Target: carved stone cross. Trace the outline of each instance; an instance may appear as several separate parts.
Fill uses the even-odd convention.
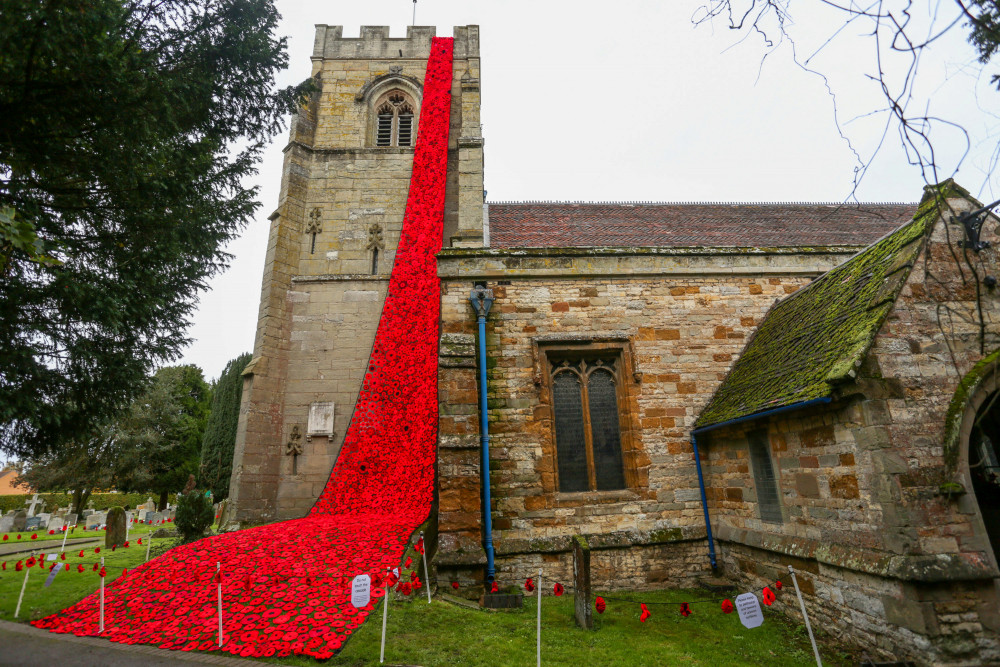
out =
[[[315,253],[316,236],[322,232],[321,221],[322,212],[320,208],[316,207],[309,213],[310,221],[306,228],[306,232],[312,235],[310,254]]]
[[[32,499],[25,501],[25,504],[29,506],[27,510],[27,517],[31,517],[35,516],[35,509],[37,505],[44,504],[44,500],[40,499],[37,493],[35,493]]]
[[[294,425],[290,434],[288,442],[286,444],[286,449],[285,454],[293,457],[292,460],[292,475],[297,474],[297,457],[303,454],[303,446],[301,440],[301,434],[298,425]]]

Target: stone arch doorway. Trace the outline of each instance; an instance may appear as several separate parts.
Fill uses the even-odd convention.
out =
[[[983,392],[982,401],[976,408],[967,439],[967,459],[971,485],[994,556],[1000,555],[1000,392],[993,386],[989,392]],[[995,386],[995,380],[988,384]]]

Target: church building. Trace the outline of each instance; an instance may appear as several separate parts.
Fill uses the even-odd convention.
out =
[[[438,586],[454,582],[478,595],[487,579],[516,585],[541,567],[572,579],[571,540],[580,535],[590,544],[593,587],[603,590],[693,586],[715,574],[748,589],[781,579],[793,565],[815,627],[877,655],[927,664],[978,664],[1000,660],[1000,610],[996,587],[1000,541],[1000,406],[996,373],[1000,350],[997,221],[953,181],[913,192],[919,203],[856,204],[816,203],[485,202],[478,25],[455,27],[443,248],[436,258],[440,281],[439,408],[436,490],[427,528]],[[230,497],[232,523],[251,525],[305,516],[323,489],[337,459],[364,378],[400,237],[421,113],[422,82],[435,28],[410,27],[405,37],[391,37],[387,27],[364,26],[357,38],[345,38],[340,26],[318,25],[311,63],[318,90],[291,123],[278,206],[272,215],[253,360],[246,370]],[[793,596],[776,603],[791,616],[800,614]]]

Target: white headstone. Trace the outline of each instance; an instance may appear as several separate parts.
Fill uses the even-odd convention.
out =
[[[37,516],[42,519],[39,527],[44,529],[48,528],[48,523],[52,516],[50,513],[39,513]]]
[[[62,518],[54,517],[49,520],[47,527],[48,530],[53,530],[57,533],[61,533],[65,524]]]
[[[742,624],[748,629],[757,628],[763,623],[764,619],[758,598],[754,593],[744,593],[736,598],[735,603]]]
[[[0,518],[0,533],[6,533],[10,532],[13,528],[14,516],[14,512],[10,512]]]
[[[36,492],[31,500],[26,500],[24,504],[29,505],[27,512],[27,516],[31,517],[35,515],[36,506],[44,505],[44,501],[40,499]]]
[[[107,516],[103,513],[96,512],[87,516],[86,525],[86,529],[91,530],[96,528],[100,528],[104,523]]]
[[[371,579],[368,574],[362,574],[355,577],[352,582],[351,599],[351,605],[357,608],[362,608],[369,604],[370,600]]]

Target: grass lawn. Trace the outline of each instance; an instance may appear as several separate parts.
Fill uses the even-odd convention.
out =
[[[702,590],[667,590],[652,592],[614,594],[637,602],[608,601],[604,615],[595,614],[595,631],[583,631],[574,626],[572,593],[560,597],[544,596],[542,603],[542,663],[567,666],[596,665],[738,665],[809,666],[815,664],[805,628],[765,606],[765,624],[751,631],[742,627],[737,614],[722,614],[717,603],[695,604],[689,617],[679,615],[679,603],[716,598]],[[532,665],[535,660],[536,598],[526,598],[524,610],[484,611],[454,604],[436,598],[429,606],[422,590],[407,601],[390,601],[385,664],[481,666]],[[31,568],[19,618],[12,618],[25,573],[12,572],[16,557],[5,557],[8,569],[0,573],[0,619],[23,622],[47,616],[73,604],[99,587],[99,576],[88,566],[84,573],[77,573],[77,562],[92,563],[104,555],[109,581],[120,574],[123,567],[133,568],[145,560],[147,536],[142,535],[144,544],[110,551],[102,547],[100,556],[93,553],[93,547],[84,550],[84,558],[78,558],[80,549],[66,549],[70,572],[60,572],[50,588],[43,588],[49,572]],[[300,655],[281,659],[270,658],[268,662],[316,667],[321,664],[356,667],[379,664],[382,609],[378,607],[337,656],[322,663]],[[834,667],[852,664],[847,655],[831,647],[820,646],[824,664]],[[644,623],[639,623],[639,600],[648,604],[653,616]],[[154,552],[174,542],[172,537],[153,540]],[[794,593],[786,588],[781,597],[787,604],[794,604]],[[48,544],[50,551],[58,551],[58,545]]]
[[[63,538],[62,530],[56,534],[49,535],[47,530],[31,530],[33,531],[12,532],[7,534],[7,540],[0,543],[5,544],[18,544],[26,542],[36,542],[57,540],[61,542]],[[133,541],[135,537],[140,537],[161,528],[173,529],[172,523],[153,525],[140,524],[136,523],[129,529],[129,539]],[[68,540],[84,538],[104,539],[105,530],[84,530],[82,523],[69,535]],[[37,536],[35,540],[31,540],[32,534]],[[19,534],[21,539],[17,540]]]

